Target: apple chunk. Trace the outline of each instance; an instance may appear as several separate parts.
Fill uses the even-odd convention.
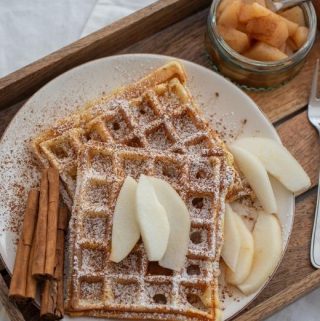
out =
[[[256,3],[264,7],[266,7],[266,3],[265,0],[243,0],[243,3],[246,4],[252,4]]]
[[[304,14],[302,8],[299,6],[295,6],[291,8],[284,11],[280,13],[281,16],[299,25],[300,26],[306,26]]]
[[[222,249],[221,255],[224,261],[229,268],[233,271],[235,271],[237,264],[240,251],[241,241],[239,232],[235,217],[236,215],[228,204],[226,204],[226,208],[224,218],[224,243]]]
[[[271,276],[280,260],[282,252],[282,240],[280,223],[275,215],[271,215],[263,212],[259,212],[259,215],[253,231],[254,247],[255,245],[252,268],[248,278],[241,284],[237,286],[245,295],[249,295],[257,291],[267,280]]]
[[[245,281],[245,279],[249,276],[251,269],[253,260],[254,252],[254,244],[253,237],[251,233],[243,221],[240,216],[235,213],[234,217],[238,230],[240,237],[240,250],[237,264],[235,270],[233,271],[227,267],[226,274],[226,281],[230,284],[236,285],[240,284]]]
[[[269,178],[266,170],[260,160],[255,156],[251,153],[235,144],[228,146],[235,159],[237,164],[244,175],[247,179],[249,183],[252,188],[265,211],[271,213],[277,213],[277,206],[275,198]]]
[[[288,30],[287,24],[282,17],[276,15],[271,13],[269,15],[256,18],[249,20],[246,26],[247,33],[253,38],[257,40],[268,44],[274,47],[280,47],[287,39],[289,35]]]
[[[269,9],[257,3],[248,4],[245,2],[240,9],[239,16],[239,23],[248,23],[250,20],[265,17],[265,19],[261,20],[259,26],[261,26],[261,30],[259,32],[269,33],[275,27],[278,22],[282,20],[287,26],[289,35],[293,35],[298,28],[298,24],[293,21],[289,20],[284,17],[274,13]],[[262,21],[268,22],[264,26],[260,25],[263,23]],[[276,34],[278,38],[278,35],[282,33],[280,32]],[[276,44],[271,44],[274,46]]]
[[[282,20],[286,23],[288,30],[288,32],[289,36],[293,36],[297,30],[299,26],[295,23],[285,18],[282,18]]]
[[[298,27],[296,31],[292,36],[292,40],[293,40],[297,47],[298,48],[302,47],[307,40],[309,32],[309,29],[306,27],[300,26],[302,27]]]
[[[190,216],[187,207],[179,195],[169,183],[161,179],[150,177],[150,180],[154,188],[159,201],[166,211],[170,227],[170,231],[168,243],[166,251],[159,262],[160,266],[177,271],[180,271],[184,265],[188,249],[190,229]]]
[[[243,52],[248,49],[250,45],[250,41],[248,35],[240,31],[233,28],[226,28],[222,26],[218,26],[218,30],[220,34],[223,38],[226,43],[233,49],[239,53]]]
[[[262,42],[258,42],[252,46],[249,50],[244,53],[244,56],[251,59],[261,61],[275,61],[287,58],[287,55],[277,48]]]
[[[256,2],[250,3],[245,2],[242,5],[239,12],[239,22],[244,23],[246,24],[249,20],[269,15],[271,11]]]
[[[217,16],[219,17],[222,12],[223,12],[225,8],[231,4],[234,0],[222,0],[219,5],[217,11]]]
[[[241,0],[234,0],[227,5],[221,13],[219,17],[218,18],[218,24],[223,26],[232,28],[236,28],[238,24],[238,16],[241,6]]]
[[[166,212],[164,208],[160,203],[158,199],[154,188],[149,177],[141,175],[138,183],[136,195],[137,209],[137,218],[141,233],[142,238],[149,261],[159,261],[164,255],[167,248],[170,230],[169,224]]]
[[[282,183],[289,191],[296,193],[300,193],[310,187],[311,183],[310,179],[302,167],[284,146],[272,139],[259,137],[250,137],[246,138],[242,138],[236,141],[233,145],[244,149],[259,158],[268,172]]]
[[[125,180],[120,191],[116,204],[114,213],[113,217],[112,238],[112,244],[111,249],[110,260],[117,263],[124,259],[130,252],[140,238],[140,231],[136,215],[136,196],[137,182],[132,178],[129,175]]]

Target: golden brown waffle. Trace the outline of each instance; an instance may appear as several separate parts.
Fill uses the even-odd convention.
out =
[[[219,272],[219,260],[222,241],[222,218],[226,193],[232,181],[231,169],[222,157],[201,157],[197,154],[179,154],[148,148],[136,148],[113,144],[91,142],[86,144],[79,157],[77,184],[70,229],[70,265],[68,283],[67,313],[73,316],[94,316],[112,318],[162,320],[221,320],[217,294],[217,279]],[[149,264],[142,243],[138,243],[126,259],[117,264],[108,260],[111,246],[112,217],[117,197],[125,178],[129,175],[137,179],[142,174],[162,178],[173,186],[185,202],[189,209],[191,220],[190,241],[185,265],[180,273],[161,268],[155,262]]]
[[[234,160],[231,155],[226,149],[216,132],[210,127],[185,86],[186,76],[179,62],[171,62],[153,72],[134,84],[127,86],[104,98],[89,105],[80,113],[74,114],[59,122],[57,126],[44,132],[33,141],[33,149],[44,166],[48,162],[59,170],[65,190],[63,194],[66,204],[72,204],[76,182],[77,154],[83,143],[89,140],[93,140],[105,142],[112,142],[132,146],[145,148],[149,147],[181,153],[199,153],[207,156],[214,155],[226,158],[231,166]],[[235,183],[229,191],[228,198],[230,199],[245,195],[248,191],[234,169]]]

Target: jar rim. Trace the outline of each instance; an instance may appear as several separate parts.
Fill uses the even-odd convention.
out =
[[[209,37],[215,37],[217,42],[232,61],[237,64],[242,63],[241,67],[244,69],[248,69],[257,68],[262,70],[271,68],[274,70],[279,68],[280,70],[286,66],[292,65],[298,63],[308,54],[311,49],[316,37],[317,22],[316,13],[313,4],[309,1],[301,4],[300,6],[303,8],[306,15],[309,29],[309,32],[307,40],[301,48],[293,54],[284,59],[276,61],[260,61],[248,58],[240,54],[233,49],[225,42],[223,38],[219,33],[217,29],[216,12],[221,0],[214,0],[210,8],[210,12],[208,18],[208,29]]]

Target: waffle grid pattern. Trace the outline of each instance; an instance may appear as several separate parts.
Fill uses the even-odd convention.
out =
[[[41,143],[40,147],[42,152],[50,162],[60,170],[61,176],[70,198],[73,199],[76,182],[77,155],[82,144],[87,141],[93,140],[103,142],[111,142],[135,147],[148,148],[156,148],[181,153],[204,153],[211,155],[223,156],[225,152],[217,135],[213,135],[205,121],[194,107],[185,89],[178,79],[174,79],[165,84],[161,84],[147,91],[140,97],[129,102],[124,100],[112,101],[111,106],[100,116],[95,118],[83,128],[74,128],[65,132],[60,136]]]
[[[72,205],[76,183],[77,157],[79,150],[84,143],[91,140],[124,144],[130,146],[146,148],[153,147],[179,153],[208,153],[208,155],[220,155],[227,159],[229,165],[233,167],[233,159],[216,132],[209,126],[185,85],[186,76],[180,64],[176,62],[171,62],[148,75],[136,83],[126,86],[104,99],[89,104],[84,111],[72,115],[46,131],[34,139],[32,143],[34,153],[44,166],[47,166],[48,162],[59,170],[62,182],[62,194],[65,202],[71,209]],[[232,200],[243,196],[252,195],[252,191],[234,168],[234,183],[228,192],[228,200]]]
[[[67,205],[73,208],[70,226],[68,287],[66,304],[67,312],[73,316],[92,316],[110,318],[163,320],[220,320],[217,280],[223,235],[222,220],[226,197],[231,200],[251,193],[233,165],[233,159],[216,132],[208,124],[185,85],[186,75],[178,62],[172,62],[151,73],[137,82],[119,89],[110,95],[89,104],[82,110],[64,119],[35,138],[32,143],[34,153],[45,167],[50,164],[58,169],[63,183],[61,193]],[[173,186],[188,206],[192,221],[189,247],[185,266],[180,273],[164,269],[147,261],[142,242],[138,243],[131,254],[119,264],[108,261],[111,245],[112,216],[119,192],[126,175],[138,179],[141,174],[163,178]]]
[[[71,257],[72,275],[69,289],[68,312],[72,315],[80,315],[84,311],[91,316],[118,317],[130,318],[134,313],[138,313],[138,319],[149,317],[154,320],[148,313],[160,313],[162,319],[171,320],[185,315],[185,320],[216,320],[217,300],[217,277],[219,272],[218,263],[222,240],[222,227],[221,220],[226,192],[232,180],[232,175],[228,174],[228,166],[218,157],[203,158],[197,156],[183,155],[150,149],[147,152],[143,149],[93,142],[89,142],[81,154],[78,172],[78,182],[72,218],[71,241],[74,246]],[[117,265],[108,260],[111,247],[112,216],[118,193],[126,176],[131,175],[137,179],[141,173],[165,179],[176,189],[189,208],[192,223],[189,247],[185,266],[181,272],[173,272],[148,263],[142,244],[140,242],[128,257]],[[106,165],[109,175],[104,170]],[[196,175],[200,171],[202,175]]]

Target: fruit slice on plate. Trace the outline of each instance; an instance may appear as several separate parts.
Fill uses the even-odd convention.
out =
[[[311,183],[310,179],[302,167],[284,146],[272,139],[259,137],[250,137],[246,138],[242,138],[233,143],[233,146],[242,148],[256,156],[261,161],[268,172],[277,179],[290,191],[298,194],[310,187]]]
[[[111,251],[110,260],[117,263],[124,259],[130,252],[140,238],[140,231],[139,226],[137,221],[136,206],[136,196],[137,182],[132,178],[129,175],[125,180],[120,191],[116,204],[114,213],[113,217],[112,238],[112,244]]]
[[[267,172],[262,163],[258,158],[251,153],[244,149],[239,147],[235,144],[232,144],[229,148],[235,159],[237,164],[244,175],[248,181],[255,193],[263,208],[266,212],[273,213],[277,213],[277,206],[276,201],[269,178]]]
[[[170,184],[163,180],[158,178],[150,177],[150,180],[155,190],[157,198],[166,211],[170,227],[170,231],[167,249],[164,255],[159,262],[160,266],[177,271],[180,271],[184,265],[188,248],[190,229],[190,216],[187,208],[185,204],[178,194]]]
[[[169,223],[165,209],[160,203],[158,199],[154,188],[150,178],[144,175],[141,175],[138,183],[136,195],[137,209],[137,216],[142,238],[149,261],[159,261],[164,255],[167,248],[170,230]]]
[[[234,285],[238,285],[245,281],[245,279],[249,276],[251,269],[253,260],[254,252],[254,243],[252,234],[247,227],[238,213],[234,213],[234,219],[237,226],[238,232],[240,236],[240,248],[238,260],[235,270],[233,271],[227,267],[226,274],[226,279],[227,283]]]
[[[280,260],[282,252],[282,240],[280,223],[275,215],[271,215],[260,211],[253,231],[254,247],[254,254],[252,266],[249,276],[242,284],[238,285],[238,287],[245,295],[249,295],[255,292],[264,284],[274,271]]]
[[[237,214],[233,212],[232,208],[227,203],[224,218],[224,243],[222,249],[221,255],[228,268],[235,272],[238,261],[240,251],[241,241],[239,231],[235,217]]]

